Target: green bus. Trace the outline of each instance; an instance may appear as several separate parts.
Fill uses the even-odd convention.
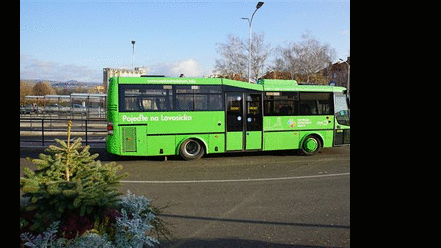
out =
[[[314,155],[324,147],[345,145],[350,143],[350,125],[348,99],[345,87],[300,85],[294,80],[274,80],[262,79],[255,84],[220,78],[178,78],[156,77],[114,77],[109,79],[108,92],[107,116],[108,120],[106,148],[109,153],[125,156],[156,156],[179,155],[186,160],[200,159],[204,154],[232,152],[285,150],[298,149],[303,155]]]

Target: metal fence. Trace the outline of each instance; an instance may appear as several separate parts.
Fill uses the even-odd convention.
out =
[[[71,139],[73,139],[80,137],[83,139],[83,144],[88,145],[101,146],[105,146],[105,140],[107,133],[107,126],[106,119],[100,118],[78,119],[62,118],[20,117],[20,147],[26,147],[47,146],[56,142],[53,140],[56,138],[63,140],[67,140],[67,124],[68,120],[72,120]]]
[[[57,118],[61,119],[63,118],[78,119],[76,118],[84,119],[99,118],[106,119],[106,104],[107,94],[93,94],[73,93],[69,95],[56,95],[34,96],[25,96],[25,103],[21,103],[20,110],[20,116],[23,117],[27,116],[30,118]]]
[[[67,121],[72,120],[73,124],[71,138],[73,139],[79,137],[83,138],[83,144],[98,146],[105,146],[106,131],[106,102],[107,98],[106,94],[93,94],[73,93],[69,95],[26,96],[24,102],[21,102],[20,109],[20,147],[26,147],[47,146],[54,143],[55,138],[67,140]]]

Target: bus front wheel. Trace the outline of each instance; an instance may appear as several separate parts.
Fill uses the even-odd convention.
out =
[[[188,160],[193,160],[201,158],[204,155],[205,151],[204,147],[201,143],[196,140],[192,139],[187,139],[181,144],[180,149],[180,154],[183,159]]]
[[[321,140],[317,136],[311,135],[309,135],[304,139],[300,148],[300,154],[303,155],[310,156],[315,154],[319,152],[322,148],[322,144]]]

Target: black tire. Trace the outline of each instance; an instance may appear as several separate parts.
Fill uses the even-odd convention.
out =
[[[205,150],[204,145],[202,145],[199,141],[192,139],[187,139],[181,144],[180,149],[180,153],[181,157],[185,160],[195,160],[200,158],[205,154]]]
[[[308,135],[303,141],[302,143],[299,151],[301,155],[309,156],[314,155],[319,152],[320,152],[323,146],[321,140],[321,139],[314,135]]]

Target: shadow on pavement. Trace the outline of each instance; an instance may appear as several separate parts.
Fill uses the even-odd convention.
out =
[[[101,154],[97,159],[101,161],[134,161],[138,160],[151,161],[164,161],[164,156],[120,156],[108,153],[105,148],[101,147],[97,147],[91,146],[90,150],[91,154],[97,153]],[[236,157],[265,156],[300,156],[297,150],[283,150],[279,151],[271,151],[249,152],[235,152],[227,153],[207,154],[201,159],[208,158],[230,157],[232,158]],[[34,158],[38,158],[39,153],[43,153],[48,146],[44,147],[20,147],[20,157],[23,158],[29,157]],[[325,154],[331,154],[335,155],[344,154],[347,147],[337,147],[333,148],[324,148],[322,152]],[[172,160],[170,161],[179,160],[184,160],[179,156],[176,155],[172,156],[167,156],[167,160]]]
[[[289,248],[287,247],[296,248],[337,248],[330,246],[317,246],[294,244],[281,244],[262,241],[252,240],[247,240],[235,238],[230,238],[226,239],[220,239],[206,240],[196,239],[176,240],[168,242],[165,242],[155,247],[166,248],[170,247],[179,248],[187,248],[202,247],[219,248],[231,247],[252,248]]]
[[[158,216],[164,217],[175,218],[189,219],[198,220],[212,221],[233,222],[241,223],[260,224],[278,225],[289,226],[300,226],[305,227],[326,228],[337,228],[350,229],[350,226],[346,225],[321,224],[301,223],[279,222],[264,221],[256,220],[235,219],[219,218],[210,217],[188,216],[181,215],[165,214],[159,214]]]
[[[151,161],[164,161],[164,156],[120,156],[108,153],[105,148],[95,147],[92,146],[90,149],[90,154],[99,153],[100,155],[97,159],[101,161],[134,161],[138,160]],[[206,154],[202,159],[206,158],[229,157],[233,158],[236,157],[262,156],[272,155],[275,156],[296,156],[298,151],[265,151],[263,152],[240,152],[226,153],[210,154]],[[34,158],[38,158],[39,153],[45,153],[44,151],[49,145],[45,147],[20,147],[20,157],[23,158],[29,157]],[[179,156],[173,155],[171,156],[167,156],[167,160],[172,160],[170,161],[179,160],[177,161],[184,160]]]

